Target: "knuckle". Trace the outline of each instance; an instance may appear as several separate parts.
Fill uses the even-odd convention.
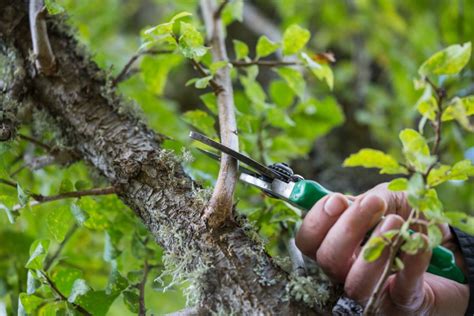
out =
[[[338,282],[343,282],[345,277],[343,270],[338,259],[332,251],[322,248],[317,251],[316,255],[317,263],[325,273],[332,279]]]

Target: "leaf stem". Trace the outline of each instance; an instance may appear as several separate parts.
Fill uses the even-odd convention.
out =
[[[78,228],[77,224],[75,223],[74,223],[69,230],[62,241],[57,249],[52,256],[47,259],[44,266],[44,271],[48,271],[54,262],[62,251],[64,247]]]

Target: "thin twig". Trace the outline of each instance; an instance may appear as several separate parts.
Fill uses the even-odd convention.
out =
[[[54,74],[57,69],[56,59],[53,53],[47,32],[47,27],[45,19],[47,13],[42,0],[30,0],[29,11],[30,28],[33,46],[33,51],[36,58],[36,66],[39,72],[49,76]]]
[[[37,139],[33,138],[33,137],[22,134],[18,134],[18,137],[23,140],[27,141],[33,144],[46,150],[46,151],[50,151],[53,149],[49,145],[44,143]]]
[[[303,65],[299,62],[295,61],[272,60],[271,60],[254,60],[250,61],[231,61],[231,64],[235,67],[247,67],[255,65],[267,67],[271,67],[292,66],[298,66]]]
[[[44,270],[47,272],[58,257],[62,251],[64,247],[78,228],[77,224],[75,222],[71,227],[58,247],[53,255],[47,259],[44,265]]]
[[[56,285],[49,277],[45,272],[41,271],[40,272],[43,276],[48,284],[51,288],[59,297],[62,301],[68,302],[79,312],[85,315],[89,315],[92,316],[92,314],[90,313],[84,308],[78,304],[73,302],[69,302],[67,297],[58,289]]]
[[[213,193],[208,205],[205,210],[204,219],[212,229],[220,226],[231,217],[233,208],[233,195],[237,179],[237,161],[229,155],[222,154],[219,173]],[[223,67],[218,70],[215,76],[215,80],[223,90],[217,96],[220,135],[222,144],[237,151],[239,146],[238,142],[237,129],[234,106],[233,91],[229,67]],[[224,26],[220,17],[215,15],[218,9],[215,0],[201,0],[200,5],[207,32],[208,41],[211,45],[211,50],[214,62],[223,61],[228,61],[227,50],[226,52]]]
[[[230,1],[231,0],[224,0],[219,6],[215,12],[214,15],[214,19],[216,20],[220,19],[223,11],[227,5]]]
[[[303,256],[301,252],[297,247],[295,243],[295,239],[291,238],[288,243],[288,250],[290,257],[292,265],[293,271],[296,275],[301,276],[305,276],[306,274],[306,270]]]
[[[384,268],[383,272],[376,285],[372,293],[364,310],[363,316],[369,316],[376,315],[377,304],[380,300],[386,282],[389,276],[395,259],[402,244],[402,234],[398,233],[395,238],[391,243],[389,247],[389,257]],[[406,222],[411,222],[417,213],[416,209],[412,209],[408,218]]]
[[[150,269],[150,267],[146,258],[144,261],[143,274],[143,276],[141,281],[138,285],[139,295],[139,313],[137,313],[141,316],[146,316],[145,294],[145,287],[148,276]]]
[[[28,205],[31,207],[50,202],[64,199],[85,197],[86,196],[95,196],[108,195],[117,193],[117,188],[113,186],[103,188],[96,188],[87,190],[67,192],[55,195],[49,196],[45,196],[37,194],[30,194],[35,201],[32,202]],[[20,205],[17,205],[13,207],[12,211],[17,211],[24,207]]]
[[[206,70],[202,64],[193,59],[192,58],[191,62],[193,66],[198,72],[201,75],[199,76],[205,77],[210,75],[207,70]],[[214,78],[209,80],[209,84],[212,89],[213,90],[215,95],[217,95],[221,92],[223,91],[223,87],[217,83],[215,79]]]
[[[162,50],[151,49],[147,50],[138,52],[131,57],[120,72],[112,81],[112,86],[116,86],[119,83],[125,80],[130,71],[130,69],[135,62],[142,56],[147,55],[151,55],[168,54],[174,52],[171,50]]]

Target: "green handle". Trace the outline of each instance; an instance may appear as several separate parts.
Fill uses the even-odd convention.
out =
[[[466,283],[467,281],[463,273],[457,265],[456,266],[454,255],[449,249],[441,246],[438,246],[432,250],[432,257],[427,272],[440,276],[462,283]],[[305,210],[310,210],[315,203],[331,192],[315,181],[309,180],[301,180],[296,182],[289,198],[290,202]]]

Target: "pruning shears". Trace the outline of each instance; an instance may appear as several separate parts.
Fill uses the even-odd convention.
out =
[[[302,176],[295,174],[291,168],[285,163],[278,163],[266,166],[247,156],[224,145],[211,139],[206,136],[196,132],[190,132],[190,138],[207,145],[234,158],[239,162],[240,180],[246,183],[258,188],[270,197],[280,199],[304,211],[309,211],[315,203],[325,196],[332,192],[317,182],[312,180],[306,180]],[[465,275],[456,264],[454,254],[448,249],[442,246],[437,246],[432,251],[432,257],[427,272],[461,283],[467,283]],[[211,152],[200,149],[200,151],[214,159],[219,160],[221,156]],[[240,165],[240,163],[246,164],[246,167]]]

